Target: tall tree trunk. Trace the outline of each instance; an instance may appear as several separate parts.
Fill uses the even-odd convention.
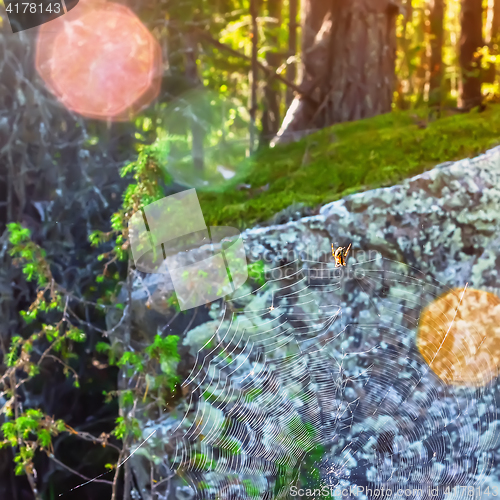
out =
[[[444,36],[444,0],[429,0],[429,7],[430,12],[429,19],[429,33],[430,37],[429,50],[429,105],[440,105],[442,97],[443,60],[442,56],[443,52]]]
[[[185,73],[187,80],[192,88],[203,86],[198,72],[197,61],[198,54],[196,38],[192,33],[185,34]],[[206,131],[202,123],[202,118],[194,116],[190,118],[190,125],[192,137],[192,143],[191,148],[193,163],[195,167],[198,171],[203,171],[204,165],[204,143]]]
[[[429,53],[426,49],[426,24],[427,18],[425,8],[418,9],[419,19],[415,35],[414,36],[416,45],[421,47],[417,54],[418,64],[414,75],[416,99],[415,102],[414,107],[419,107],[424,103],[427,80],[427,76],[429,64]]]
[[[461,78],[459,96],[459,107],[467,109],[480,105],[482,100],[481,89],[480,58],[475,55],[478,49],[483,46],[482,25],[482,0],[462,0],[461,11],[460,65],[461,67]]]
[[[413,95],[413,76],[411,68],[411,62],[410,49],[411,39],[408,34],[408,28],[413,16],[413,9],[412,0],[406,0],[404,7],[403,31],[400,40],[401,45],[400,46],[403,53],[403,57],[396,71],[398,78],[397,87],[398,91],[398,95],[396,104],[399,109],[407,109],[409,104],[406,98],[407,95]],[[403,89],[402,82],[405,78],[405,70],[406,74],[407,88],[405,92]]]
[[[500,41],[500,0],[489,0],[488,5],[488,9],[486,33],[486,43],[488,46],[490,54],[497,55],[500,53],[499,49]],[[496,78],[496,65],[492,63],[485,72],[484,77],[484,81],[488,83],[494,83]]]
[[[297,56],[297,24],[298,4],[298,0],[289,0],[289,27],[288,50],[288,58],[295,57]],[[296,62],[290,63],[289,61],[287,68],[287,77],[288,81],[295,83],[297,73],[296,68]],[[286,100],[287,107],[288,105],[289,107],[293,99],[293,90],[287,87]]]
[[[280,90],[280,83],[275,79],[267,81],[264,88],[265,107],[262,119],[262,144],[268,144],[278,131],[280,124],[280,105],[281,101]],[[269,66],[275,70],[281,65],[281,57],[279,53],[279,35],[278,30],[280,29],[282,20],[282,0],[268,0],[268,16],[274,20],[268,31],[267,36],[266,45],[272,48],[266,55],[266,59]]]
[[[252,38],[251,74],[250,110],[250,154],[254,151],[255,144],[256,120],[257,104],[258,67],[258,26],[257,22],[258,10],[257,0],[250,0],[250,13],[252,21],[252,30],[251,34]]]
[[[377,115],[391,110],[394,86],[396,45],[395,20],[399,9],[394,2],[389,0],[303,0],[302,65],[302,95],[295,98],[290,107],[274,143],[291,141],[312,131],[333,124]]]

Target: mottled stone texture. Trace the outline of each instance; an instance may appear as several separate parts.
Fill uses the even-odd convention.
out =
[[[157,433],[144,445],[141,459],[134,457],[134,467],[142,497],[149,500],[149,466],[143,456],[156,455],[155,480],[167,477],[171,469],[179,473],[156,487],[156,499],[224,498],[287,498],[290,484],[326,486],[391,488],[394,497],[399,488],[413,491],[401,498],[430,498],[414,490],[438,488],[441,495],[448,488],[482,483],[497,486],[493,477],[500,477],[498,390],[496,380],[482,388],[448,385],[431,371],[419,352],[415,343],[421,311],[448,289],[467,286],[499,295],[500,147],[474,159],[445,164],[396,186],[352,195],[323,207],[318,215],[279,225],[251,229],[243,233],[249,262],[264,260],[267,282],[263,286],[250,280],[233,296],[175,318],[163,304],[172,287],[152,275],[136,279],[133,292],[134,347],[145,346],[156,333],[181,335],[182,362],[178,366],[187,398],[163,412],[149,408],[141,420],[144,438],[157,428]],[[330,248],[350,243],[354,246],[346,268],[335,269]],[[315,483],[305,466],[318,468],[321,477]],[[350,489],[347,497],[365,498],[362,490]],[[311,453],[320,449],[323,457],[314,464]],[[452,498],[466,497],[456,489]],[[121,336],[121,326],[113,334]]]

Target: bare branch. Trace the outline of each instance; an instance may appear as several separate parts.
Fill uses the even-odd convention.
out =
[[[55,458],[54,454],[50,454],[49,457],[52,460],[60,466],[78,476],[83,479],[87,481],[91,481],[91,479],[87,477],[75,470],[71,468],[62,462]],[[92,482],[107,484],[111,485],[113,484],[111,481],[99,479],[97,479]]]
[[[286,78],[279,74],[273,69],[263,64],[259,61],[257,61],[257,66],[271,76],[271,79],[275,78],[295,91],[301,97],[308,100],[317,105],[318,103],[300,87],[286,79]],[[251,61],[251,58],[233,49],[227,45],[222,43],[215,39],[208,33],[196,30],[197,34],[202,38],[221,50],[225,51],[232,54],[236,57]]]

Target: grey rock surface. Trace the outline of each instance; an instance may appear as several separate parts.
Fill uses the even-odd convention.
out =
[[[288,498],[291,485],[306,488],[331,488],[334,497],[371,498],[365,488],[384,488],[397,498],[440,498],[451,490],[454,498],[467,498],[467,489],[458,486],[474,486],[474,496],[483,498],[478,485],[494,483],[500,475],[500,425],[497,378],[484,387],[448,386],[431,371],[416,347],[417,326],[423,308],[448,289],[466,286],[499,294],[500,147],[477,158],[442,165],[393,187],[358,193],[322,207],[320,214],[284,224],[251,229],[243,234],[248,261],[264,263],[265,283],[254,269],[248,282],[231,296],[185,314],[175,315],[164,304],[173,287],[155,275],[137,276],[132,294],[134,332],[132,341],[137,348],[146,345],[157,333],[180,335],[182,361],[179,365],[185,397],[166,412],[152,412],[145,406],[141,423],[144,439],[156,428],[157,434],[143,446],[146,456],[154,457],[159,485],[156,498]],[[335,268],[330,249],[353,242],[347,268]],[[141,457],[133,460],[138,476],[147,478]],[[149,498],[146,478],[142,485],[143,498]],[[121,338],[121,326],[114,329],[115,340]],[[119,318],[109,318],[110,326],[118,324]]]

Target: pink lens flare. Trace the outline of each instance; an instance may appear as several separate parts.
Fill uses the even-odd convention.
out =
[[[89,118],[118,121],[128,121],[139,111],[149,105],[159,94],[162,70],[161,48],[154,37],[130,9],[118,4],[92,0],[82,2],[67,14],[44,25],[40,29],[37,42],[36,61],[37,70],[49,89],[70,110]]]

